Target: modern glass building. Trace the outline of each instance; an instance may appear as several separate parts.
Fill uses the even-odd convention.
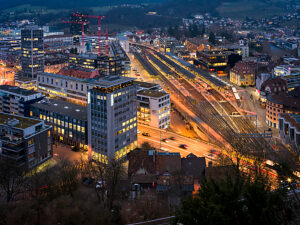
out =
[[[21,30],[21,50],[22,54],[21,58],[22,72],[22,76],[24,77],[37,79],[37,74],[44,72],[44,51],[43,32],[42,28],[41,28],[37,26],[27,26],[26,28]]]

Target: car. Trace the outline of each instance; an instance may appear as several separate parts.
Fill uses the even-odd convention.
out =
[[[162,141],[167,143],[168,141],[169,143],[169,139],[167,138],[163,139],[162,140]]]
[[[147,132],[143,132],[142,135],[145,136],[150,137],[150,134]]]
[[[185,149],[189,148],[188,147],[186,144],[182,144],[178,147]]]
[[[137,130],[137,133],[140,134],[141,133],[140,130]]]
[[[83,184],[87,185],[91,185],[94,181],[93,179],[87,178],[83,178]]]
[[[136,73],[136,76],[140,76],[140,74]]]
[[[96,185],[96,189],[99,189],[103,187],[103,182],[102,181],[98,181]]]
[[[171,137],[168,139],[175,141],[177,139],[175,137]]]

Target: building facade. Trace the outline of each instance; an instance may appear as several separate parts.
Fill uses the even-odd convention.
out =
[[[91,80],[90,82],[85,79],[72,77],[58,74],[47,73],[43,73],[38,75],[37,84],[37,90],[42,93],[50,97],[60,98],[77,104],[86,105],[87,103],[87,91],[91,88],[96,85]]]
[[[24,166],[27,169],[31,169],[52,158],[53,154],[52,143],[52,135],[51,126],[45,125],[44,121],[4,113],[0,113],[0,156],[4,158],[8,162],[18,167]]]
[[[287,145],[289,145],[290,149],[299,155],[300,151],[300,115],[296,115],[292,114],[283,113],[279,115],[279,135],[281,140]]]
[[[37,26],[27,26],[26,28],[21,30],[21,48],[22,56],[21,60],[22,68],[22,76],[35,79],[37,78],[37,74],[44,72],[44,53],[43,30]]]
[[[61,100],[53,99],[46,99],[31,105],[30,116],[36,118],[43,120],[47,124],[51,125],[53,128],[53,137],[55,141],[56,141],[76,147],[79,149],[83,149],[87,150],[88,139],[87,116],[87,111],[86,107]]]
[[[130,151],[134,150],[137,146],[137,120],[136,91],[136,87],[133,82],[133,78],[128,78],[119,76],[105,79],[100,81],[98,86],[88,91],[88,114],[89,154],[93,159],[106,164],[110,159],[114,158],[118,160],[125,158]]]
[[[230,81],[236,85],[239,86],[254,86],[255,84],[255,73],[253,69],[248,65],[246,63],[239,61],[241,62],[237,62],[234,67],[230,70]]]
[[[29,116],[30,109],[30,105],[44,98],[44,96],[40,93],[35,91],[23,89],[15,86],[4,85],[0,85],[0,112],[24,116]]]
[[[167,129],[170,125],[171,120],[170,111],[170,95],[167,93],[159,91],[151,90],[142,90],[137,92],[137,113],[138,121],[143,124],[162,129]]]
[[[210,72],[214,72],[218,75],[221,76],[226,75],[228,75],[224,72],[226,67],[227,67],[228,57],[224,52],[220,51],[211,50],[209,51],[205,51],[197,52],[197,60],[194,60],[194,64],[199,67]]]
[[[271,127],[278,129],[278,118],[279,114],[284,113],[296,114],[300,114],[300,103],[299,88],[288,93],[274,94],[272,96],[272,94],[267,97],[266,104],[266,123]]]

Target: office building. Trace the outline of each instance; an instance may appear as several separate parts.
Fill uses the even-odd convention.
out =
[[[162,129],[167,129],[170,125],[171,118],[170,113],[170,95],[167,93],[161,91],[151,90],[140,90],[137,94],[137,113],[138,121],[143,124]]]
[[[77,104],[86,105],[87,103],[87,90],[91,88],[97,84],[95,79],[86,80],[88,79],[72,77],[64,75],[48,73],[43,73],[38,75],[37,84],[37,90],[42,93],[50,97],[60,98]]]
[[[72,14],[70,18],[70,21],[75,22],[70,24],[70,33],[73,37],[73,43],[76,44],[80,43],[80,37],[82,34],[82,24],[80,23],[87,23],[88,22],[88,18],[83,16],[77,16],[73,14]],[[84,34],[87,34],[89,30],[89,26],[86,24],[84,26]],[[78,15],[82,15],[84,14],[80,13],[77,12]]]
[[[199,58],[194,60],[194,64],[199,67],[210,72],[213,72],[220,76],[227,75],[224,71],[227,66],[228,57],[227,56],[224,52],[220,51],[211,50],[209,51],[205,51],[197,52],[197,57]]]
[[[1,85],[0,88],[0,112],[19,115],[24,116],[29,116],[30,106],[32,104],[44,98],[44,96],[40,93],[35,91],[24,89],[14,86],[5,85]]]
[[[94,54],[80,54],[78,55],[70,55],[69,58],[69,66],[73,68],[94,69],[97,69],[99,64],[98,62],[99,60],[98,55]]]
[[[137,147],[137,118],[136,91],[136,87],[133,82],[133,78],[118,76],[110,77],[108,76],[98,80],[98,85],[88,91],[88,126],[90,154],[94,160],[96,160],[102,163],[107,163],[111,158],[115,158],[118,160],[126,158],[127,154]]]
[[[24,166],[26,170],[27,169],[31,169],[50,159],[53,155],[52,144],[52,137],[51,126],[45,125],[44,121],[30,118],[3,113],[0,113],[0,156],[4,158],[7,162],[18,167]]]
[[[53,137],[56,141],[73,146],[75,146],[79,149],[87,149],[88,139],[87,116],[87,108],[83,106],[71,103],[63,100],[53,99],[45,99],[31,105],[30,114],[31,117],[37,118],[45,121],[45,123],[51,125],[53,128]]]
[[[44,72],[44,51],[43,34],[43,30],[37,26],[27,26],[26,28],[21,30],[21,46],[22,56],[21,60],[22,68],[22,76],[24,77],[36,79],[37,78],[37,74]]]

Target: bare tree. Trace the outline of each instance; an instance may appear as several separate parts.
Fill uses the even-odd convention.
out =
[[[0,189],[5,193],[6,197],[6,201],[8,202],[14,199],[16,195],[17,195],[23,192],[24,190],[25,173],[25,169],[22,167],[16,167],[7,161],[0,158]]]

